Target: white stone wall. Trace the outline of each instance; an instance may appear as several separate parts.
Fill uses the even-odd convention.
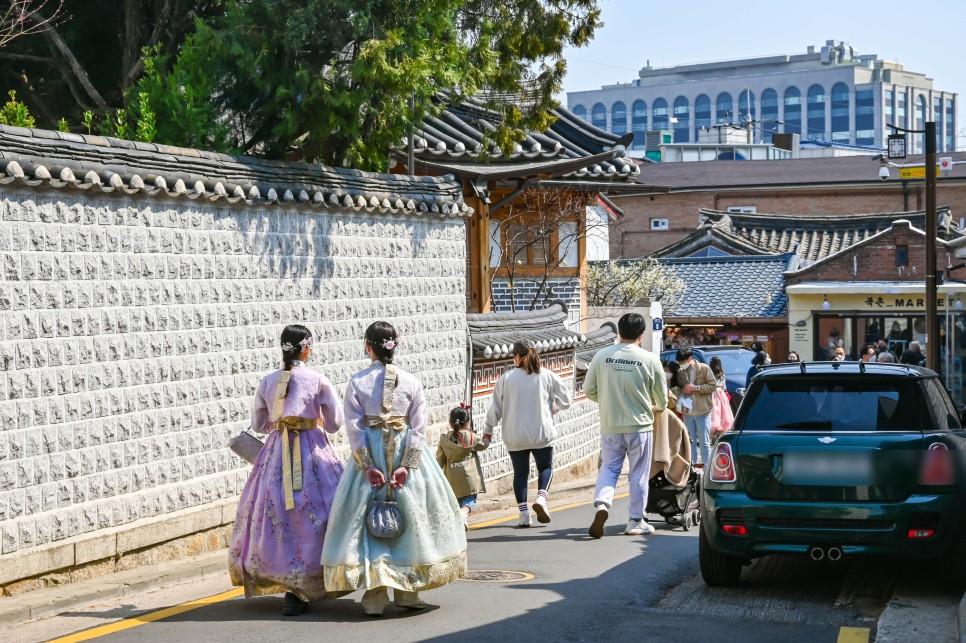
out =
[[[213,205],[204,201],[114,197],[66,191],[0,193],[0,558],[64,540],[219,502],[238,493],[250,469],[227,449],[229,438],[247,425],[254,389],[262,376],[279,365],[278,338],[284,324],[296,322],[310,326],[318,339],[312,365],[326,373],[342,392],[350,375],[364,366],[361,337],[366,326],[377,318],[392,321],[402,333],[399,366],[415,373],[426,386],[434,423],[444,422],[449,409],[463,396],[465,376],[465,236],[463,219],[369,214],[339,209]]]

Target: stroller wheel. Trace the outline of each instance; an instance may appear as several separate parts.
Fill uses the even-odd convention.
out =
[[[681,520],[682,530],[686,532],[690,530],[692,523],[692,512],[688,512],[683,514]]]

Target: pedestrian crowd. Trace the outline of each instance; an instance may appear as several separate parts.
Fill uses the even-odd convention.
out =
[[[434,458],[427,449],[428,409],[421,382],[393,363],[400,339],[392,324],[377,321],[366,330],[363,345],[370,364],[351,378],[341,402],[325,376],[304,366],[312,355],[313,337],[305,326],[289,325],[280,334],[282,367],[266,376],[256,390],[250,430],[267,437],[246,456],[254,466],[241,494],[228,552],[231,583],[244,587],[246,597],[283,593],[283,615],[297,615],[306,611],[308,602],[364,590],[361,603],[366,615],[381,616],[391,599],[397,606],[417,610],[426,607],[419,593],[446,585],[465,574],[468,518],[485,486],[479,454],[489,446],[498,425],[511,462],[520,529],[551,522],[548,495],[553,477],[555,414],[572,406],[571,392],[558,375],[543,366],[534,342],[519,339],[512,347],[514,366],[497,381],[480,437],[473,431],[470,408],[463,403],[449,412],[449,430],[440,437]],[[583,391],[600,406],[600,466],[594,493],[594,515],[587,534],[600,539],[613,504],[616,485],[625,460],[629,460],[630,503],[625,535],[653,534],[645,516],[652,472],[679,486],[691,481],[698,454],[707,463],[714,435],[729,429],[733,419],[723,387],[724,375],[719,365],[697,363],[688,347],[678,351],[676,362],[665,364],[640,344],[648,322],[640,315],[631,312],[618,320],[619,343],[598,351],[587,370]],[[328,437],[345,427],[351,452],[346,464],[336,454]],[[527,486],[532,461],[537,473],[537,497],[529,503]]]

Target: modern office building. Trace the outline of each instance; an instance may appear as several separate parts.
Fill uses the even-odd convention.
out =
[[[875,54],[859,55],[850,44],[830,40],[818,50],[810,45],[805,53],[655,68],[648,63],[639,73],[639,78],[631,83],[604,86],[600,89],[567,93],[569,110],[601,128],[617,134],[635,133],[632,149],[645,150],[645,132],[652,130],[672,130],[674,143],[696,143],[701,130],[730,124],[743,126],[752,121],[755,142],[769,143],[774,133],[800,134],[802,141],[816,140],[884,148],[890,124],[921,130],[928,119],[937,122],[938,151],[953,151],[956,143],[958,94],[935,89],[932,80],[922,73],[906,71],[900,63],[882,60]],[[923,136],[914,134],[910,141],[909,153],[923,153]]]

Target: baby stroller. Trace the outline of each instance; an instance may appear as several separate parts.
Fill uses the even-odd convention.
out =
[[[646,512],[650,514],[658,514],[670,525],[680,525],[686,531],[700,523],[699,499],[701,474],[692,466],[686,485],[680,487],[673,485],[665,476],[663,472],[659,472],[650,479]]]

